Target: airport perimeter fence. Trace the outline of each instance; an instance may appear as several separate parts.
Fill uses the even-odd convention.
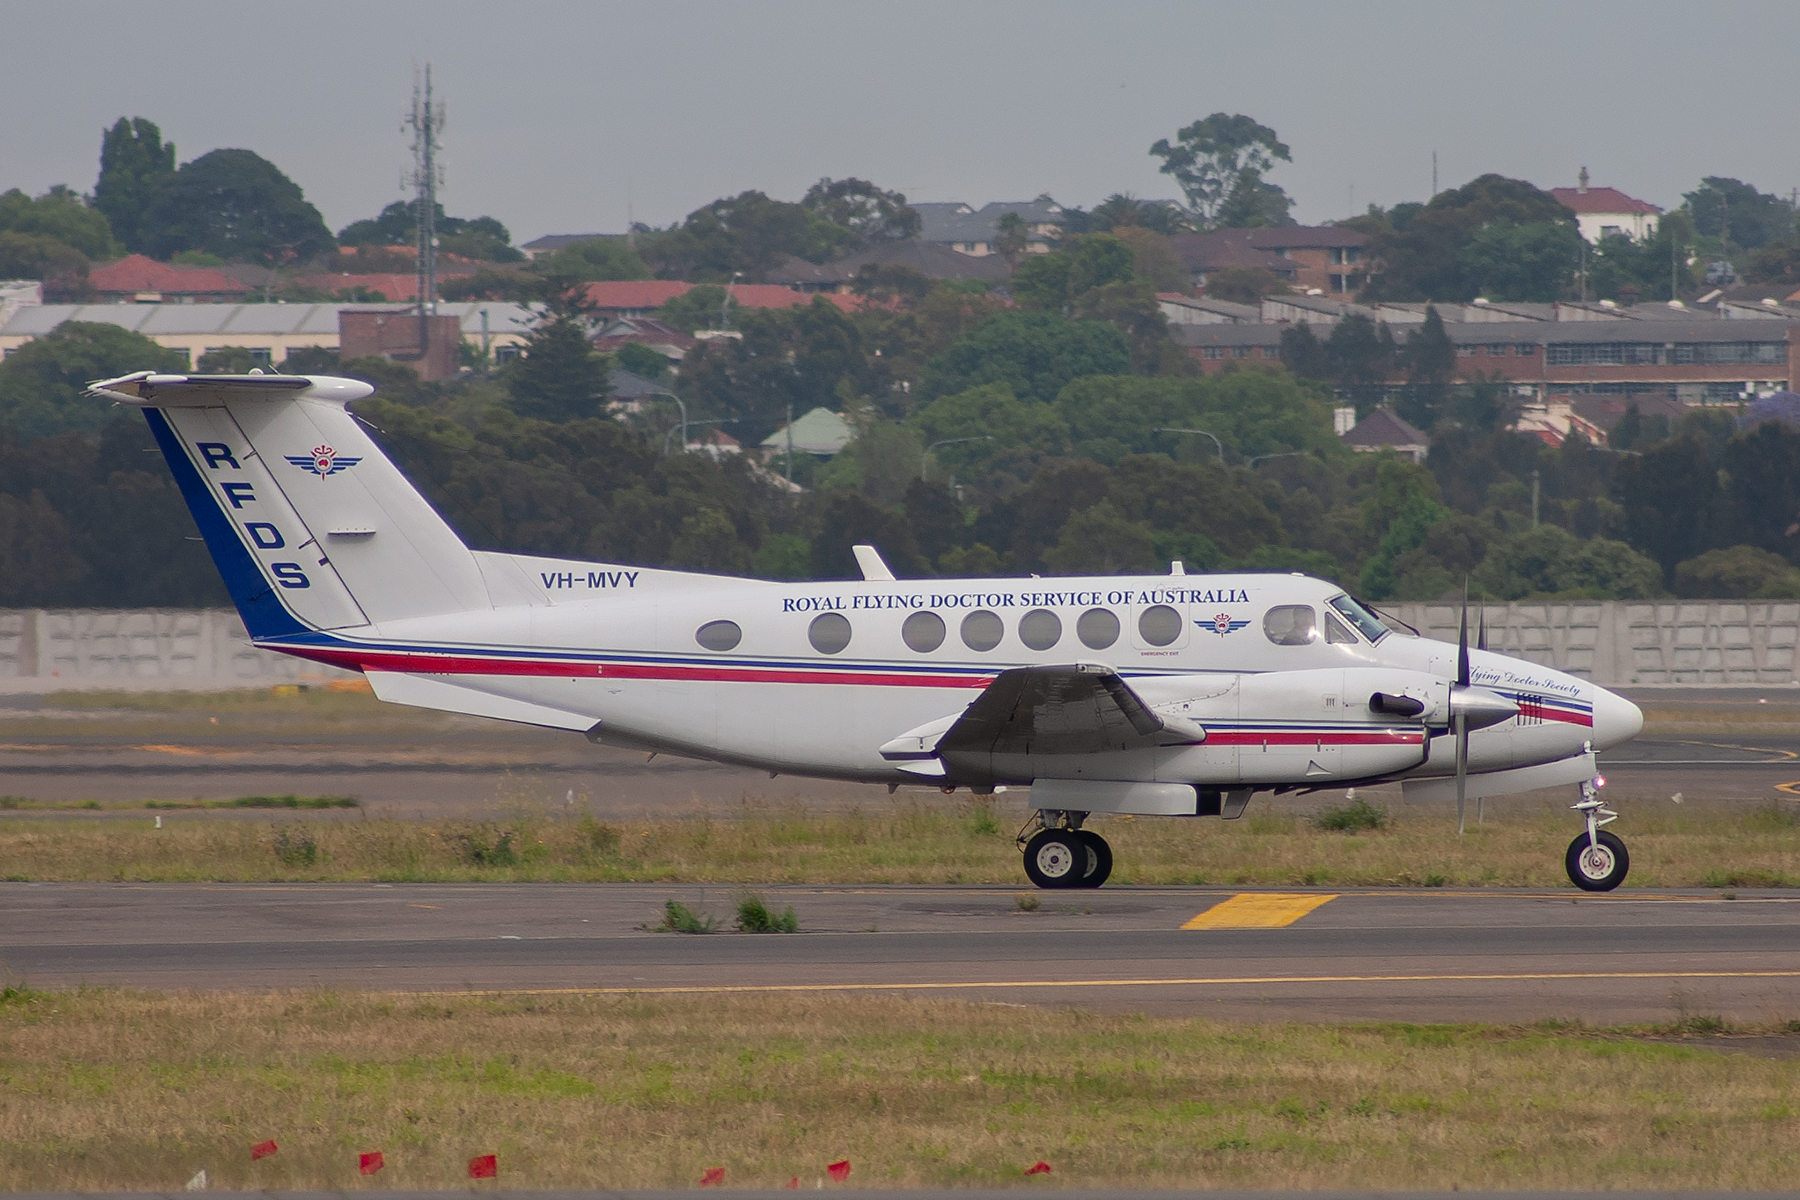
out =
[[[1519,602],[1470,606],[1471,642],[1484,612],[1490,649],[1574,674],[1607,686],[1795,684],[1800,625],[1800,601],[1727,601],[1643,602]],[[0,610],[0,692],[44,692],[72,688],[108,688],[213,690],[350,679],[354,674],[250,646],[242,621],[233,610],[22,610]],[[1458,635],[1459,605],[1438,602],[1384,604],[1383,609],[1428,636],[1454,642]]]

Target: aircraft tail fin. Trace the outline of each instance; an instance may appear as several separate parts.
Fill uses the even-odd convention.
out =
[[[327,630],[492,607],[477,559],[345,407],[374,390],[361,381],[304,375],[186,376],[142,372],[92,385],[92,392],[142,409],[254,641],[277,640]]]

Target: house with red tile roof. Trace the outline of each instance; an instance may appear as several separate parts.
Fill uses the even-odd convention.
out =
[[[239,301],[253,290],[250,286],[212,268],[161,263],[141,254],[135,254],[123,259],[92,267],[88,276],[90,286],[101,301],[128,303],[216,303]]]
[[[1590,187],[1587,168],[1583,166],[1578,177],[1578,187],[1548,189],[1554,198],[1575,213],[1579,231],[1584,239],[1595,245],[1605,236],[1623,235],[1637,241],[1654,235],[1662,209],[1610,187]]]
[[[653,315],[662,304],[700,285],[680,281],[645,280],[595,282],[587,284],[587,292],[599,315],[607,318],[629,320]],[[811,303],[815,296],[785,286],[770,284],[733,284],[730,289],[731,307],[756,309],[785,308]],[[859,311],[863,306],[862,298],[852,295],[826,294],[823,298],[847,312]]]

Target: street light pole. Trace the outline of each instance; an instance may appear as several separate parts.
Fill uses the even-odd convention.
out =
[[[927,466],[931,451],[939,446],[963,443],[981,440],[994,440],[990,435],[975,436],[940,440],[929,444],[922,453],[920,479],[922,483],[926,480]]]
[[[1216,435],[1208,431],[1193,429],[1169,427],[1160,427],[1152,430],[1153,433],[1174,433],[1203,435],[1212,439],[1216,446],[1220,463],[1224,464],[1225,458],[1222,443]]]
[[[1255,456],[1245,461],[1247,467],[1253,468],[1257,462],[1280,457],[1305,456],[1310,452],[1304,451],[1296,451],[1294,452],[1282,452]]]
[[[685,403],[677,396],[671,393],[661,393],[647,398],[652,399],[666,399],[678,404],[681,416],[681,422],[680,426],[684,450],[687,443],[687,433],[689,423]],[[667,451],[667,437],[665,437],[665,455]]]

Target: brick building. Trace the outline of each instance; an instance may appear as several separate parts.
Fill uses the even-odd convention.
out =
[[[1328,295],[1346,295],[1360,290],[1367,277],[1367,236],[1355,230],[1330,226],[1293,226],[1271,228],[1218,230],[1206,233],[1173,235],[1170,240],[1196,288],[1205,287],[1207,276],[1224,268],[1264,268],[1300,293],[1315,291]]]

